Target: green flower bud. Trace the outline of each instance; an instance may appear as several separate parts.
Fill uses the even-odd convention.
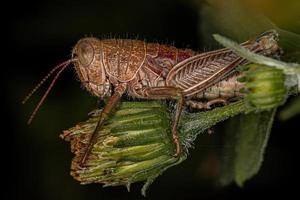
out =
[[[100,134],[84,167],[80,167],[79,163],[90,137],[94,130],[98,121],[100,112],[96,112],[90,119],[73,127],[66,131],[60,136],[64,139],[71,142],[71,151],[76,154],[72,161],[71,170],[71,175],[83,184],[96,183],[102,183],[106,186],[126,185],[129,191],[131,182],[146,181],[142,191],[143,195],[145,195],[146,190],[156,177],[168,168],[181,162],[186,158],[186,153],[182,153],[179,158],[174,157],[175,149],[170,131],[170,118],[168,114],[167,109],[164,105],[158,102],[151,102],[125,102],[121,104],[119,108],[103,127]]]
[[[270,109],[276,107],[283,104],[285,102],[287,94],[285,86],[285,78],[284,74],[282,70],[256,64],[248,64],[248,69],[245,73],[245,77],[242,79],[245,84],[244,92],[246,93],[245,97],[246,101],[250,107],[255,107],[253,108],[261,110]]]

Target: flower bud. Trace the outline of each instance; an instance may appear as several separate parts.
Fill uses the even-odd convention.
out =
[[[175,149],[170,131],[170,119],[168,115],[167,108],[162,104],[158,102],[147,102],[125,102],[121,103],[120,107],[102,128],[98,138],[83,168],[79,164],[91,136],[99,119],[99,111],[86,121],[81,123],[70,129],[65,131],[61,136],[64,140],[71,142],[71,151],[76,154],[72,161],[71,168],[71,175],[83,184],[96,183],[101,183],[107,186],[126,185],[129,191],[130,184],[139,181],[146,181],[141,193],[145,195],[146,190],[156,177],[168,168],[181,162],[187,157],[183,152],[179,158],[174,157]]]
[[[270,109],[281,105],[285,102],[286,98],[286,91],[284,83],[285,79],[284,73],[281,70],[261,65],[255,64],[248,65],[248,69],[245,73],[245,77],[242,79],[245,84],[244,92],[246,93],[245,98],[248,105],[257,109],[261,110]]]

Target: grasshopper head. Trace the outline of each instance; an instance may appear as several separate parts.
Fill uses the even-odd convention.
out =
[[[83,84],[86,89],[94,95],[103,98],[110,94],[110,84],[107,78],[105,70],[101,60],[102,49],[101,48],[101,41],[96,38],[84,38],[80,40],[75,46],[72,51],[72,57],[74,61],[75,68],[80,80]]]

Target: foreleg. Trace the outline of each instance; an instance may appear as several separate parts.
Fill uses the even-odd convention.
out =
[[[83,155],[80,162],[80,166],[84,166],[85,163],[89,155],[90,154],[94,144],[95,144],[100,133],[100,131],[105,121],[106,120],[113,109],[118,103],[119,102],[121,97],[125,91],[126,89],[126,84],[121,84],[115,88],[114,93],[109,99],[108,101],[101,112],[97,125],[91,137]]]

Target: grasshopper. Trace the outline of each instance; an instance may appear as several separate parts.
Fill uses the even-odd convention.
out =
[[[236,70],[238,66],[248,63],[248,61],[226,48],[200,53],[187,49],[179,49],[173,46],[145,42],[140,40],[122,39],[100,39],[92,37],[87,37],[79,40],[72,51],[72,58],[53,68],[47,75],[33,90],[25,99],[24,102],[48,79],[51,74],[58,71],[44,95],[36,107],[29,120],[30,123],[59,76],[70,64],[74,65],[79,78],[85,88],[92,94],[100,99],[108,99],[104,107],[101,112],[99,120],[81,159],[80,165],[84,166],[87,159],[105,121],[116,106],[124,94],[134,98],[142,99],[171,100],[177,101],[171,127],[173,141],[176,147],[175,157],[180,156],[181,149],[177,133],[177,129],[183,107],[187,106],[198,109],[210,109],[211,105],[216,104],[225,104],[232,99],[240,98],[244,95],[239,91],[244,85],[237,80],[243,73]],[[250,51],[269,56],[276,55],[280,50],[278,43],[278,35],[276,31],[271,30],[241,44],[244,47]]]

